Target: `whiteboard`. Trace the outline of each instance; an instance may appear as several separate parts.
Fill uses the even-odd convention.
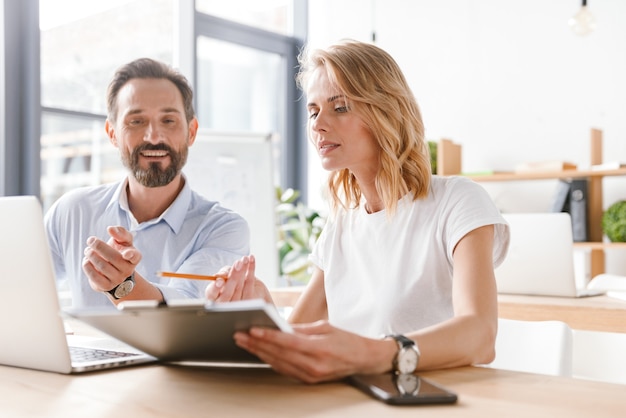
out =
[[[220,202],[221,205],[238,213],[248,222],[250,229],[250,249],[256,260],[256,276],[269,287],[276,287],[279,273],[275,213],[275,187],[273,167],[272,134],[222,133],[200,130],[195,142],[190,148],[187,162],[183,170],[193,190],[210,200]]]

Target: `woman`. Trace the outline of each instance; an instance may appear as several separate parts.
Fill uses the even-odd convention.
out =
[[[364,43],[347,41],[301,56],[300,86],[306,94],[308,114],[308,135],[319,155],[323,168],[331,172],[327,183],[333,210],[311,257],[315,267],[309,284],[297,303],[289,319],[295,330],[294,335],[266,329],[256,329],[235,334],[236,343],[268,363],[277,371],[308,382],[334,380],[356,373],[411,372],[421,370],[487,363],[493,360],[497,321],[497,295],[493,268],[505,257],[509,239],[508,226],[482,187],[465,178],[431,176],[429,158],[420,111],[404,76],[392,57],[378,47]],[[207,299],[222,301],[262,297],[271,302],[269,292],[254,275],[254,258],[250,256],[238,261],[226,273],[230,280],[211,283],[206,290]]]

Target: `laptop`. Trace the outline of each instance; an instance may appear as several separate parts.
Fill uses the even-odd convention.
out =
[[[49,247],[44,228],[42,208],[37,198],[33,196],[18,196],[14,197],[0,197],[0,287],[4,296],[0,308],[0,333],[3,342],[0,351],[0,364],[68,374],[149,362],[155,359],[116,340],[96,337],[92,338],[67,335],[62,317]]]
[[[503,214],[510,227],[511,238],[508,254],[502,264],[495,269],[498,293],[511,294],[574,297],[593,296],[603,294],[603,291],[595,289],[581,289],[577,288],[574,265],[572,226],[570,214],[564,212],[557,213],[525,213]]]

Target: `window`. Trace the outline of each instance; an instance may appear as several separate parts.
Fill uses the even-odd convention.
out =
[[[296,153],[302,125],[298,120],[296,87],[293,77],[301,43],[294,38],[278,34],[289,31],[292,0],[271,0],[247,2],[245,7],[237,2],[196,1],[198,10],[232,18],[232,10],[247,10],[237,16],[257,24],[248,26],[195,11],[195,39],[181,40],[177,28],[178,8],[194,5],[190,0],[107,0],[86,2],[82,0],[40,0],[41,58],[41,168],[40,193],[45,210],[62,194],[75,187],[100,184],[120,179],[125,173],[116,149],[111,146],[104,130],[106,115],[106,89],[113,73],[120,66],[134,59],[146,56],[172,64],[180,52],[178,45],[193,50],[194,74],[186,74],[194,86],[198,116],[201,128],[224,131],[251,132],[275,132],[280,139],[276,144],[277,180],[295,187],[306,182],[298,179],[307,172],[290,155]]]
[[[196,9],[200,12],[247,25],[285,35],[293,35],[293,0],[232,0],[228,1],[220,0],[196,0]]]
[[[122,166],[104,131],[106,116],[106,89],[112,75],[119,66],[139,57],[148,56],[176,65],[184,64],[183,71],[194,86],[201,85],[196,93],[196,109],[205,128],[257,132],[274,130],[282,138],[277,155],[283,185],[305,189],[306,167],[300,164],[304,132],[304,115],[293,78],[297,65],[296,58],[303,41],[281,33],[230,21],[196,11],[193,0],[24,0],[3,3],[5,30],[2,36],[5,89],[3,102],[13,105],[1,107],[5,127],[0,143],[3,170],[0,174],[0,195],[29,194],[41,195],[45,210],[62,194],[72,188],[112,181],[121,177]],[[306,22],[306,0],[263,1],[257,3],[274,5],[281,3],[279,14],[297,15],[300,22]],[[228,82],[236,100],[226,102],[224,86]],[[232,55],[226,60],[212,55],[214,51]],[[216,74],[225,74],[230,69],[228,80]],[[307,25],[302,23],[298,26],[302,32]],[[214,98],[211,90],[222,95]]]
[[[243,25],[202,13],[196,13],[196,52],[195,59],[197,109],[201,128],[230,132],[274,133],[276,139],[275,146],[276,184],[303,189],[306,176],[306,167],[296,162],[307,158],[299,155],[306,146],[304,139],[304,123],[299,120],[303,115],[295,82],[296,60],[303,43],[298,39]]]
[[[197,111],[200,125],[211,130],[265,132],[277,131],[281,124],[285,109],[284,102],[284,80],[286,76],[284,68],[284,60],[279,54],[268,52],[202,36],[197,39]]]
[[[174,0],[112,0],[87,2],[80,0],[40,0],[41,58],[41,171],[40,194],[45,211],[61,194],[75,187],[100,184],[118,180],[125,174],[116,149],[109,142],[104,130],[106,115],[106,89],[113,73],[120,66],[134,59],[146,56],[171,63],[173,59],[174,29],[173,14]]]

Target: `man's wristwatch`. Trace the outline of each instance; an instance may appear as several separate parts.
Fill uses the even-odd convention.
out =
[[[419,362],[420,356],[420,352],[415,341],[408,338],[403,335],[397,334],[387,336],[395,339],[398,345],[398,351],[393,361],[393,370],[398,374],[409,374],[415,371]]]
[[[112,289],[107,292],[115,299],[120,299],[127,296],[131,293],[134,288],[135,283],[134,278],[134,272],[122,282]]]

